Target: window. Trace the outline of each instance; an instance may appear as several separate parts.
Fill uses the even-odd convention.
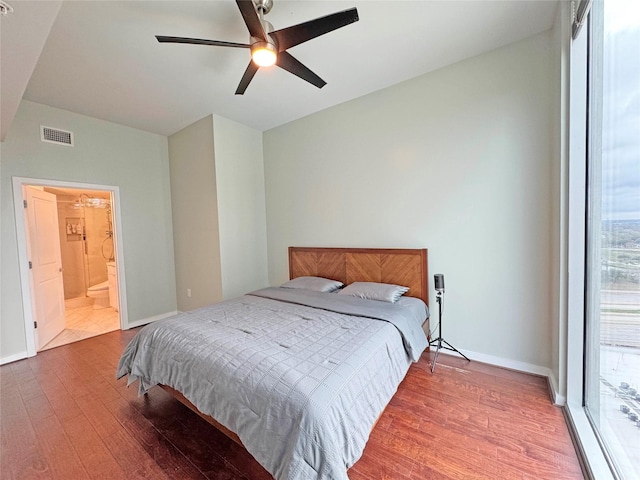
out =
[[[640,2],[623,0],[598,0],[593,2],[590,15],[588,54],[588,88],[586,256],[584,368],[584,409],[612,469],[620,479],[636,479],[640,468],[640,65]]]

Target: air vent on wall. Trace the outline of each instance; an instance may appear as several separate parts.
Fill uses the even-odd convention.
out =
[[[53,128],[45,126],[41,126],[41,140],[44,142],[53,143],[61,145],[73,146],[73,133],[71,132]]]

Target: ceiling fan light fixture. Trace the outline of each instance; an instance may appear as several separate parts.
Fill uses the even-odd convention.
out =
[[[261,67],[267,67],[271,66],[275,64],[277,60],[277,51],[274,45],[267,42],[257,42],[252,45],[251,50],[252,59],[255,64]]]

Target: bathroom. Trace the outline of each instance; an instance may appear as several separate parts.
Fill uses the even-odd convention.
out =
[[[119,329],[120,325],[117,279],[115,264],[114,233],[111,193],[106,191],[63,188],[45,187],[44,191],[56,195],[63,280],[65,312],[65,329],[40,349],[44,350]]]

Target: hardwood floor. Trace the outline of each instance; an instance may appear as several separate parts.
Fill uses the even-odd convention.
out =
[[[0,476],[3,480],[37,478],[60,479],[104,478],[201,479],[234,479],[265,480],[271,478],[249,454],[159,388],[154,388],[144,397],[137,397],[137,384],[127,389],[125,379],[115,381],[115,368],[121,351],[136,331],[118,331],[42,352],[35,357],[0,367],[0,423],[1,431]],[[349,470],[350,480],[461,479],[582,479],[582,473],[560,409],[550,403],[545,379],[444,355],[439,356],[435,374],[430,373],[429,354],[425,353],[420,361],[412,367],[372,433],[362,458]]]

